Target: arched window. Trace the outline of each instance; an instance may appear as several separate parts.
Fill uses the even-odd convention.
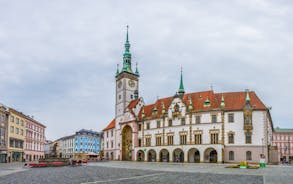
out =
[[[234,160],[234,151],[229,151],[229,160]]]
[[[246,154],[246,160],[252,160],[252,156],[251,151],[247,151]]]

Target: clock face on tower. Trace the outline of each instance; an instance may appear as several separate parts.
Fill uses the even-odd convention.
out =
[[[118,88],[121,88],[122,84],[122,81],[119,81],[118,84]]]
[[[129,82],[128,83],[131,88],[135,87],[135,82],[133,80],[129,80]]]

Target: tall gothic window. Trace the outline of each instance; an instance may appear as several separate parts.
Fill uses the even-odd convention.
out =
[[[185,118],[182,118],[181,121],[181,125],[185,125],[186,123],[185,122]]]
[[[247,114],[244,118],[245,125],[246,124],[251,124],[251,117],[248,115]]]
[[[173,145],[173,135],[167,135],[167,144],[169,145]]]
[[[140,138],[139,140],[138,138],[138,147],[141,147],[141,143],[142,143]]]
[[[212,115],[212,123],[217,123],[217,116],[216,115]]]
[[[247,144],[251,144],[252,142],[252,136],[251,132],[246,132],[245,135],[245,143]]]
[[[159,137],[156,137],[156,146],[161,146],[162,139],[161,136],[157,136]]]
[[[150,123],[148,123],[150,122],[146,123],[146,128],[147,130],[150,129]]]
[[[228,143],[230,144],[234,144],[234,133],[230,132],[232,133],[228,133]]]
[[[157,121],[157,128],[160,128],[161,126],[161,122],[159,121]]]
[[[180,135],[180,143],[181,145],[185,145],[187,142],[187,135]]]
[[[229,123],[233,123],[234,121],[234,113],[229,113],[228,116],[228,121]]]
[[[172,120],[169,120],[168,122],[168,126],[171,127],[172,125]]]
[[[194,138],[195,136],[195,144],[202,144],[202,135],[200,134],[195,134]]]
[[[214,133],[210,134],[211,138],[211,144],[218,144],[218,133]]]
[[[201,123],[200,119],[201,121],[200,116],[196,116],[196,124],[200,124]]]
[[[149,137],[145,139],[146,141],[146,146],[151,146],[151,138]]]

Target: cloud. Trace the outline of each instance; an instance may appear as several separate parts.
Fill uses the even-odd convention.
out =
[[[140,93],[144,98],[146,103],[153,103],[156,98],[174,95],[179,85],[180,66],[184,69],[184,84],[187,92],[207,90],[212,82],[216,92],[227,91],[238,91],[248,88],[255,91],[267,106],[273,106],[272,113],[275,126],[289,127],[293,119],[290,111],[292,84],[292,37],[292,3],[288,1],[190,1],[134,1],[35,1],[0,1],[0,102],[16,108],[47,124],[47,138],[53,139],[70,134],[82,128],[102,130],[114,116],[115,92],[115,79],[116,63],[122,64],[123,45],[125,38],[125,25],[130,24],[130,40],[133,63],[138,62],[140,73]]]

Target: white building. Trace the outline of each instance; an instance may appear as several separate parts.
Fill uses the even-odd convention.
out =
[[[74,145],[75,147],[75,135],[71,135],[69,136],[63,137],[59,139],[60,149],[61,157],[64,158],[74,158],[75,150]]]
[[[106,158],[118,160],[155,161],[198,162],[238,162],[244,160],[251,162],[258,162],[260,158],[260,154],[270,157],[269,148],[271,144],[272,132],[272,122],[269,110],[257,96],[254,92],[250,91],[220,93],[214,93],[214,91],[206,91],[185,94],[183,85],[182,72],[179,90],[174,96],[165,98],[159,99],[154,103],[149,105],[145,105],[142,98],[138,98],[139,82],[139,74],[137,68],[135,72],[132,71],[131,62],[131,55],[129,51],[130,45],[128,39],[128,30],[123,59],[123,67],[121,71],[117,68],[116,79],[116,112],[115,117],[104,130],[104,154]]]

